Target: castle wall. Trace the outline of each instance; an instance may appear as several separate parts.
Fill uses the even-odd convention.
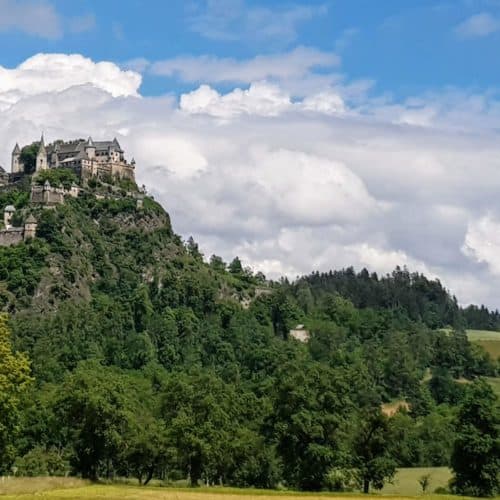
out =
[[[55,205],[64,203],[64,190],[57,188],[45,188],[41,186],[32,186],[31,194],[30,199],[32,203],[37,203],[47,205]]]
[[[14,229],[4,230],[0,230],[0,246],[9,246],[17,244],[24,240],[24,228],[16,228]]]

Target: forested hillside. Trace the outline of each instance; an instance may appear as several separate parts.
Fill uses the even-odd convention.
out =
[[[400,269],[385,277],[349,269],[325,274],[316,273],[293,282],[272,282],[244,267],[237,257],[228,265],[219,257],[205,258],[192,238],[186,244],[173,232],[167,212],[149,197],[141,208],[127,195],[114,199],[98,199],[92,190],[51,210],[30,207],[26,191],[20,188],[0,194],[0,208],[13,202],[23,218],[32,212],[39,220],[36,238],[12,247],[0,247],[0,301],[5,314],[0,322],[0,473],[15,469],[18,474],[75,474],[90,478],[129,476],[146,483],[153,478],[245,486],[343,490],[380,488],[398,466],[455,466],[455,491],[478,495],[494,493],[498,487],[498,400],[481,376],[498,377],[499,363],[467,340],[464,327],[497,328],[499,313],[477,308],[461,309],[440,283]],[[476,432],[489,440],[477,453],[485,464],[471,481],[462,458],[463,441]],[[483,407],[484,425],[477,429],[467,419],[475,405]],[[310,332],[310,341],[301,343],[288,334],[300,323]],[[396,401],[405,402],[402,410],[389,418],[383,404]],[[473,448],[465,460],[475,461]]]

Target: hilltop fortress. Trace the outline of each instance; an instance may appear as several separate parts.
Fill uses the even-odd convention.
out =
[[[111,141],[93,141],[92,138],[67,141],[58,140],[46,146],[43,134],[40,141],[22,148],[16,143],[11,158],[11,173],[0,167],[0,193],[18,189],[26,189],[23,179],[29,180],[28,188],[30,193],[28,206],[17,211],[13,205],[4,206],[4,217],[0,224],[0,246],[11,246],[35,237],[37,228],[37,221],[32,212],[39,213],[40,209],[52,208],[63,203],[69,198],[78,198],[82,192],[92,193],[97,199],[118,199],[125,196],[135,199],[137,209],[142,210],[145,193],[145,187],[138,189],[135,185],[135,162],[133,158],[130,163],[125,159],[124,152],[116,138]],[[55,176],[42,174],[56,171],[54,169],[68,169],[75,174],[76,179],[64,185],[57,180],[59,176],[55,175],[56,183],[52,186],[48,179]],[[96,185],[90,185],[89,180],[97,180],[100,188],[96,189]],[[134,188],[128,183],[116,183],[123,180],[132,181]]]
[[[116,138],[111,141],[93,141],[90,136],[87,140],[81,139],[66,142],[59,140],[45,146],[43,134],[42,135],[35,158],[34,165],[25,164],[23,152],[17,143],[12,153],[11,166],[11,172],[9,176],[4,170],[0,176],[4,184],[8,182],[15,182],[27,174],[33,175],[46,170],[60,168],[67,168],[73,170],[79,179],[84,183],[92,178],[107,179],[128,179],[135,182],[135,161],[127,162],[122,149]]]

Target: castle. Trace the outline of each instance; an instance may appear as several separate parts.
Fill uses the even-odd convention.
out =
[[[135,183],[135,161],[127,162],[124,156],[124,152],[116,138],[111,141],[93,141],[90,136],[87,140],[81,139],[66,142],[59,140],[47,145],[42,134],[40,142],[22,149],[16,144],[12,153],[10,174],[0,167],[0,190],[16,189],[16,185],[27,176],[32,175],[30,194],[30,204],[32,208],[51,208],[64,203],[66,198],[78,198],[82,192],[88,192],[90,179],[99,179],[106,188],[104,192],[94,192],[95,197],[101,199],[107,198],[116,199],[126,195],[135,199],[138,211],[143,208],[143,200],[146,192],[144,186],[140,189],[134,188],[128,190],[113,184],[113,180],[126,179]],[[21,223],[25,215],[24,209],[18,217],[14,206],[9,205],[4,208],[3,228],[0,228],[0,246],[9,246],[36,237],[37,222],[32,213]],[[40,173],[59,168],[71,169],[80,181],[78,185],[74,183],[64,188],[62,184],[51,185],[49,180],[37,177]]]
[[[78,178],[85,182],[92,178],[104,179],[108,178],[129,179],[135,182],[135,162],[133,158],[130,163],[125,160],[124,153],[116,138],[111,141],[93,141],[90,136],[87,140],[81,139],[65,142],[60,140],[46,146],[42,134],[33,171],[28,171],[28,166],[23,163],[21,149],[17,143],[12,153],[10,182],[15,181],[27,174],[34,174],[56,168],[68,168],[74,171]],[[4,171],[0,173],[0,181],[4,179],[6,173]]]

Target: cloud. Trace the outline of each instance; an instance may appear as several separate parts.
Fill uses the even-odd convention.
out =
[[[500,214],[497,207],[500,188],[499,103],[495,93],[480,95],[447,88],[398,102],[352,90],[349,98],[344,97],[358,83],[346,81],[322,91],[304,84],[301,98],[292,97],[285,81],[256,81],[221,93],[205,83],[179,96],[140,97],[140,75],[111,63],[98,63],[80,56],[40,54],[13,69],[0,68],[0,162],[8,166],[13,143],[35,141],[43,128],[47,140],[87,136],[103,139],[117,135],[127,154],[137,160],[137,179],[170,211],[175,230],[186,236],[193,234],[207,256],[215,252],[227,260],[238,254],[247,263],[275,278],[285,273],[291,277],[316,269],[325,270],[351,265],[384,273],[401,264],[439,278],[465,303],[483,301],[491,306],[499,306],[497,292],[500,282],[499,242]]]
[[[30,35],[50,39],[57,39],[62,37],[65,31],[75,33],[80,33],[92,29],[95,25],[95,17],[91,14],[85,15],[68,19],[64,19],[56,10],[54,6],[49,2],[45,0],[0,0],[0,32],[17,31]]]
[[[492,273],[500,276],[500,221],[491,215],[486,215],[469,223],[462,251],[469,257],[477,262],[486,264]]]
[[[51,39],[60,38],[63,32],[62,19],[51,4],[43,0],[30,0],[24,1],[4,0],[0,0],[0,32],[4,31],[17,30],[28,34]]]
[[[299,47],[287,52],[268,55],[259,55],[251,59],[241,60],[208,56],[188,57],[190,56],[179,57],[157,62],[151,65],[150,70],[153,74],[179,78],[186,82],[203,82],[218,83],[222,82],[241,83],[248,83],[261,80],[282,80],[303,77],[307,75],[315,68],[331,68],[337,66],[341,60],[335,54],[308,47]]]
[[[204,114],[219,118],[226,119],[243,114],[273,117],[279,115],[286,111],[304,110],[329,114],[337,114],[345,112],[346,108],[343,99],[332,91],[327,91],[312,95],[300,101],[292,102],[291,96],[277,85],[266,82],[257,82],[252,84],[245,90],[238,88],[224,95],[219,94],[216,90],[207,85],[203,85],[192,91],[181,96],[179,106],[181,110],[191,114]]]
[[[38,54],[26,60],[16,68],[11,69],[0,67],[0,107],[17,102],[27,96],[60,91],[76,85],[90,84],[108,92],[114,97],[123,96],[138,96],[138,90],[141,83],[141,75],[132,71],[122,71],[115,64],[108,62],[95,63],[90,59],[77,54],[70,55],[60,54]]]
[[[230,93],[222,96],[215,90],[206,85],[202,85],[198,89],[186,94],[182,95],[180,101],[180,108],[186,112],[194,114],[199,113],[208,114],[216,117],[227,118],[244,113],[265,116],[277,116],[282,111],[291,106],[291,102],[290,97],[286,94],[277,86],[263,83],[257,83],[251,85],[248,90],[236,89]]]
[[[290,5],[279,8],[273,8],[266,6],[249,6],[242,0],[206,0],[192,12],[188,19],[190,29],[206,38],[225,41],[238,42],[242,40],[254,42],[273,42],[283,46],[296,39],[299,25],[315,17],[324,13],[327,9],[325,5]]]
[[[455,27],[455,31],[457,35],[463,38],[469,38],[484,37],[500,30],[500,20],[489,13],[483,12],[471,16]]]

